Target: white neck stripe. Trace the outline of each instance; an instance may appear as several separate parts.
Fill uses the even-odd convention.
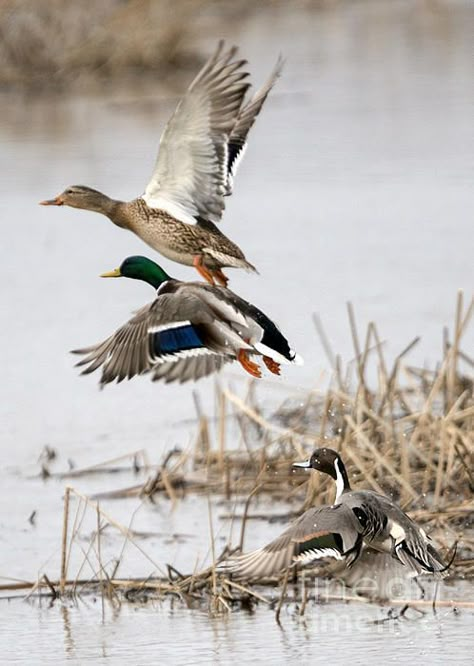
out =
[[[336,494],[335,503],[338,503],[343,492],[345,487],[344,480],[339,464],[339,460],[337,457],[334,462],[334,465],[336,473]]]
[[[171,278],[169,278],[160,284],[156,292],[157,294],[158,296],[162,290],[167,283]]]

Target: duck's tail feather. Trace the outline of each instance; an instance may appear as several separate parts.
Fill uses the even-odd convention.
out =
[[[449,562],[445,563],[435,548],[429,543],[426,544],[426,550],[423,554],[423,559],[410,550],[405,541],[403,541],[395,547],[395,552],[397,557],[401,563],[409,567],[413,571],[412,576],[417,576],[423,574],[431,574],[437,579],[442,579],[447,575],[456,555],[457,543],[454,544],[453,550]]]

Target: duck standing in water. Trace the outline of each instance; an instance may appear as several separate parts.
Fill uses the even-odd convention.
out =
[[[126,259],[118,269],[105,274],[101,277],[125,277],[145,281],[157,290],[157,299],[139,310],[134,317],[103,342],[74,352],[86,356],[77,365],[87,366],[83,372],[87,374],[102,366],[101,384],[118,381],[151,371],[153,380],[163,379],[167,382],[195,380],[219,370],[225,363],[238,360],[244,369],[254,377],[261,377],[260,367],[249,356],[261,357],[271,373],[280,375],[280,364],[302,364],[301,358],[290,349],[289,343],[273,322],[260,310],[224,287],[212,286],[202,282],[183,282],[172,278],[156,263],[144,257],[134,256]]]
[[[227,286],[228,279],[221,270],[225,267],[243,268],[249,271],[256,271],[255,267],[247,261],[242,251],[219,230],[215,223],[220,222],[225,205],[225,197],[232,194],[234,176],[246,147],[247,136],[281,70],[283,62],[279,59],[273,72],[264,86],[247,104],[244,99],[250,85],[247,80],[248,72],[242,70],[247,61],[236,59],[237,48],[225,49],[221,41],[214,54],[203,67],[177,106],[160,139],[160,148],[153,175],[142,196],[128,202],[115,200],[92,188],[80,185],[70,186],[54,199],[43,201],[42,205],[65,205],[101,213],[118,226],[130,230],[165,257],[182,264],[194,266],[206,281]]]
[[[352,491],[345,466],[338,453],[328,448],[321,448],[316,450],[308,461],[293,464],[294,468],[314,469],[330,475],[336,482],[336,498],[334,504],[309,509],[299,518],[279,537],[268,545],[250,553],[228,559],[220,564],[218,570],[231,574],[238,578],[255,579],[271,576],[297,563],[307,564],[322,558],[342,560],[349,568],[356,563],[365,547],[383,553],[389,553],[404,566],[410,578],[423,574],[431,574],[437,579],[445,576],[454,558],[454,552],[449,563],[445,564],[426,533],[388,497],[369,490]]]

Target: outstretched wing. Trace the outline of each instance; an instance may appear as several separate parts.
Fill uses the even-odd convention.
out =
[[[353,552],[360,549],[362,539],[359,526],[352,510],[343,505],[317,507],[306,512],[285,531],[282,535],[266,546],[250,553],[230,559],[220,565],[219,570],[240,578],[253,579],[272,576],[298,562],[306,564],[322,558],[345,559]]]
[[[205,325],[213,322],[213,315],[206,310],[205,304],[194,294],[182,294],[171,293],[161,295],[153,302],[139,310],[135,316],[108,338],[99,344],[72,352],[84,356],[77,366],[86,366],[81,374],[89,374],[102,366],[101,385],[116,380],[120,382],[155,369],[153,379],[163,378],[167,381],[186,381],[190,379],[196,379],[216,371],[229,359],[225,355],[206,346]],[[197,358],[207,357],[207,362],[196,363]]]
[[[240,111],[239,115],[230,135],[228,145],[228,176],[225,195],[232,195],[234,178],[245,152],[247,145],[247,136],[255,121],[268,95],[276,81],[280,76],[284,63],[283,59],[279,57],[274,69],[266,83],[255,95]]]
[[[157,381],[162,380],[166,383],[170,383],[176,381],[183,383],[190,380],[194,381],[219,371],[227,363],[233,362],[234,357],[215,354],[201,356],[181,358],[175,361],[171,361],[161,363],[153,368],[152,375],[152,380]]]
[[[227,144],[249,85],[246,80],[248,73],[242,70],[247,61],[234,59],[238,49],[234,47],[224,52],[224,44],[221,40],[214,54],[203,67],[176,108],[161,137],[159,153],[152,178],[145,190],[143,197],[150,207],[163,209],[184,222],[193,223],[198,216],[213,222],[218,222],[223,212],[228,170],[228,153]]]

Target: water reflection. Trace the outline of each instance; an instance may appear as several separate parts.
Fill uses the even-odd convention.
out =
[[[71,620],[69,608],[66,604],[61,604],[60,607],[61,616],[62,616],[64,640],[64,650],[67,656],[70,657],[74,655],[75,651],[75,644],[72,633]]]

